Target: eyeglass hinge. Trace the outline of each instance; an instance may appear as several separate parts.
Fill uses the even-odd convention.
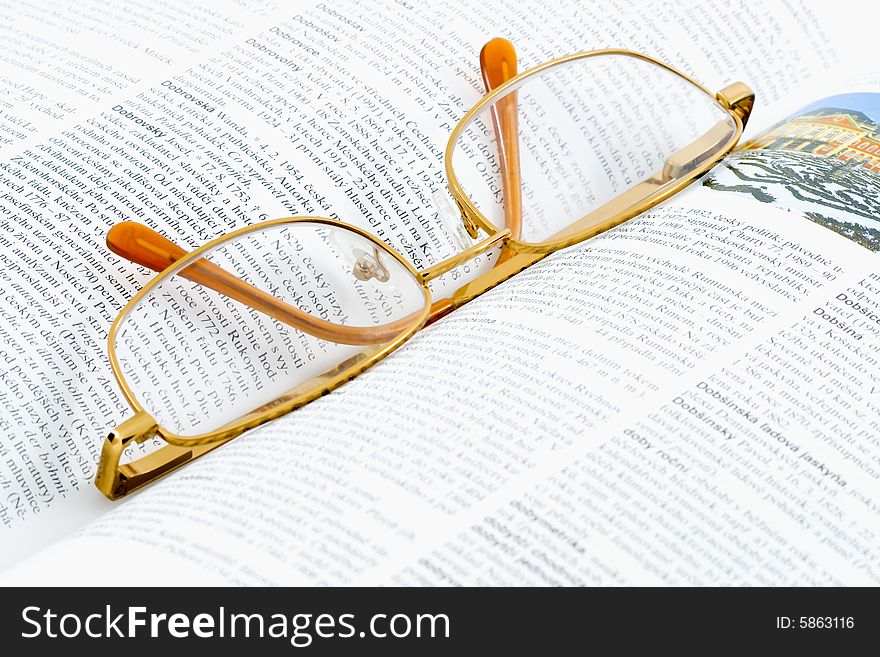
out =
[[[121,442],[123,449],[133,442],[139,444],[150,438],[155,434],[158,427],[156,420],[148,413],[140,411],[128,419],[117,425],[108,437],[108,440],[118,440]]]
[[[726,108],[738,115],[744,128],[747,123],[754,106],[755,95],[752,89],[742,82],[735,82],[721,89],[716,95],[717,100]]]
[[[144,411],[140,411],[132,417],[118,425],[107,437],[104,443],[95,479],[96,487],[110,499],[116,499],[125,493],[125,482],[119,471],[119,462],[123,452],[132,442],[141,443],[155,435],[158,428],[156,421],[153,417]]]

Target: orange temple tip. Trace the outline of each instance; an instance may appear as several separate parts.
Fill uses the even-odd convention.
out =
[[[509,40],[499,37],[491,40],[484,45],[480,53],[480,65],[487,91],[491,90],[517,74],[517,57],[514,45]]]
[[[142,224],[135,222],[122,222],[111,227],[107,234],[106,243],[110,251],[130,261],[156,271],[162,271],[179,258],[186,254],[184,250],[157,232]]]

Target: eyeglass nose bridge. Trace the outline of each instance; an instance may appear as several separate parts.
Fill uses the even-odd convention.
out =
[[[452,256],[434,265],[419,271],[419,276],[424,284],[439,277],[466,262],[496,247],[508,243],[512,231],[506,229],[493,231],[487,238]]]

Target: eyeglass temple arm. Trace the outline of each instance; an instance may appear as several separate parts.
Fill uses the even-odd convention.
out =
[[[517,92],[512,92],[490,106],[496,140],[498,144],[505,224],[510,231],[512,239],[520,239],[522,227],[522,192],[519,150],[518,107]],[[517,74],[517,57],[515,48],[511,42],[502,38],[494,38],[484,45],[480,53],[480,66],[486,91],[490,92]],[[496,265],[500,264],[513,254],[509,249],[503,248]]]
[[[320,338],[346,344],[367,345],[394,339],[409,322],[405,319],[377,328],[356,328],[340,326],[321,320],[290,306],[231,275],[202,258],[177,274],[259,310],[298,329]],[[521,233],[521,183],[518,132],[518,109],[515,91],[492,106],[493,123],[500,150],[500,162],[506,226],[510,229],[511,237],[518,238]],[[118,255],[159,273],[185,254],[185,250],[146,226],[135,222],[122,222],[112,227],[107,236],[107,246]],[[496,38],[486,43],[480,52],[480,64],[487,93],[517,74],[517,60],[514,45],[506,39]],[[426,323],[432,323],[453,309],[452,299],[440,299],[433,304]],[[496,266],[512,255],[508,249],[503,248]]]
[[[266,412],[276,409],[286,401],[297,397],[309,384],[303,384],[292,388],[279,397],[264,405],[252,410],[244,416],[218,429],[223,436],[185,445],[171,443],[135,460],[120,465],[121,458],[127,447],[144,442],[158,435],[170,442],[172,437],[162,432],[154,418],[147,412],[142,410],[115,427],[105,439],[102,450],[95,479],[96,486],[109,500],[116,500],[235,438],[247,429],[279,416]],[[316,377],[328,380],[346,369],[350,361],[365,358],[363,351]],[[382,344],[373,348],[379,350]]]
[[[625,221],[628,216],[625,211],[646,198],[670,181],[705,162],[709,153],[716,152],[721,142],[729,139],[729,122],[721,121],[690,144],[672,154],[665,162],[663,169],[561,231],[548,238],[551,242],[576,234],[582,239],[601,233]],[[456,290],[448,302],[447,313],[514,275],[544,257],[544,252],[523,250],[484,274]],[[736,82],[718,92],[717,97],[722,106],[738,116],[743,126],[747,123],[754,104],[754,92],[744,83]]]
[[[516,92],[512,92],[491,106],[491,112],[494,131],[499,150],[499,157],[505,225],[511,239],[520,239],[522,228],[521,173],[519,151],[518,118],[518,104]],[[488,93],[517,74],[517,58],[515,48],[511,42],[502,38],[494,38],[484,45],[480,53],[480,66],[485,88]],[[458,305],[452,297],[438,300],[433,305],[425,325],[430,325],[455,309]],[[503,246],[494,267],[499,267],[514,254],[507,246]]]
[[[718,153],[720,148],[730,139],[730,122],[724,118],[695,140],[667,157],[661,170],[580,219],[549,238],[555,240],[579,233],[593,227],[595,232],[582,236],[582,240],[605,231],[622,222],[612,220],[627,209],[643,200],[670,182],[686,175]],[[722,89],[717,95],[719,102],[729,111],[739,117],[743,127],[747,123],[754,104],[754,93],[745,83],[737,82]]]
[[[361,345],[373,345],[392,340],[412,325],[412,317],[407,317],[376,327],[350,327],[328,322],[292,306],[230,274],[220,267],[203,258],[178,271],[178,275],[242,303],[299,330],[318,338],[342,344]],[[137,222],[123,222],[113,226],[108,232],[106,240],[109,249],[123,258],[158,272],[162,271],[186,254],[185,250],[152,229]]]
[[[314,390],[314,383],[306,383],[293,387],[280,396],[216,430],[221,436],[203,441],[189,442],[185,445],[172,441],[172,437],[162,431],[153,417],[147,412],[142,410],[115,427],[105,439],[99,461],[95,482],[97,488],[110,500],[116,500],[235,438],[248,429],[280,416],[285,411],[277,412],[284,402],[295,399],[308,389]],[[146,455],[121,465],[119,462],[126,448],[133,444],[140,444],[158,435],[170,443]],[[331,388],[326,383],[348,368],[350,364],[366,357],[367,349],[314,378],[325,380],[325,387],[318,388],[315,399]],[[380,344],[372,347],[377,351],[384,346]]]

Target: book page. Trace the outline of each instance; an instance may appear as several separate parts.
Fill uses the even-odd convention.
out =
[[[75,5],[59,0],[41,2],[23,1],[2,3],[5,19],[0,29],[4,44],[2,59],[4,73],[0,80],[0,155],[13,154],[22,144],[63,129],[76,119],[94,116],[96,108],[137,87],[148,78],[156,78],[185,66],[216,47],[216,42],[254,33],[277,8],[277,2],[192,2],[185,6],[164,5],[160,7],[136,0],[112,3],[84,1]]]
[[[698,362],[639,402],[628,401],[593,439],[567,448],[474,513],[455,533],[413,552],[406,567],[395,564],[370,576],[397,584],[449,584],[628,585],[862,585],[876,581],[877,486],[878,370],[877,362],[878,264],[874,255],[806,221],[792,222],[788,213],[741,200],[719,206],[710,193],[696,187],[686,194],[688,203],[671,203],[653,213],[655,224],[623,239],[648,239],[657,221],[724,222],[724,229],[703,232],[682,245],[667,276],[654,278],[652,301],[641,275],[629,280],[626,296],[639,301],[638,315],[651,306],[664,326],[654,330],[641,319],[589,342],[630,344],[629,357],[594,371],[591,390],[613,388],[623,363],[639,372],[651,371],[643,365],[633,368],[634,354],[650,357],[649,343],[667,359],[690,360],[701,336],[714,331],[733,339],[722,357]],[[687,281],[690,285],[684,308],[670,305],[669,290]],[[724,277],[702,263],[694,273],[689,255],[724,264]],[[678,348],[671,322],[695,322],[703,330],[681,329]],[[749,294],[744,278],[774,292],[761,298]],[[764,265],[746,269],[748,258],[766,260]],[[701,210],[712,214],[702,221],[693,217]],[[763,315],[755,326],[755,310],[763,305]],[[620,304],[614,293],[601,299]]]
[[[160,138],[157,130],[111,110],[120,102],[155,86],[209,52],[226,38],[245,38],[266,25],[274,3],[220,2],[157,6],[136,0],[112,3],[27,2],[3,3],[0,103],[0,281],[4,299],[0,329],[0,425],[3,429],[0,451],[0,562],[9,563],[109,508],[91,484],[104,432],[126,408],[106,362],[106,333],[115,314],[145,277],[133,268],[120,268],[102,242],[108,226],[126,217],[150,194],[134,186],[156,156],[141,142]],[[96,127],[105,110],[115,141]]]
[[[719,585],[864,585],[878,582],[877,507],[880,365],[878,358],[880,214],[874,204],[880,190],[880,164],[876,137],[880,114],[875,75],[798,110],[752,140],[681,197],[654,213],[656,217],[689,216],[697,237],[681,251],[723,264],[732,270],[725,283],[745,275],[777,290],[795,286],[808,297],[746,338],[722,360],[708,363],[664,390],[656,404],[623,420],[592,448],[556,460],[555,471],[538,474],[438,548],[382,575],[397,583],[475,583]],[[724,331],[739,331],[737,317],[722,310]],[[498,561],[498,552],[513,556]]]
[[[26,581],[64,552],[95,568],[62,581],[93,581],[99,547],[113,545],[130,557],[150,560],[142,580],[246,584],[431,584],[783,583],[799,581],[865,583],[870,569],[852,570],[846,557],[855,548],[870,557],[875,481],[871,465],[877,406],[864,387],[858,401],[861,414],[839,414],[832,389],[792,395],[798,375],[816,366],[854,380],[848,386],[876,386],[876,368],[860,373],[839,352],[852,349],[865,358],[875,350],[876,335],[860,325],[859,341],[848,330],[841,293],[875,309],[876,260],[869,251],[808,221],[792,222],[772,208],[757,216],[748,200],[713,208],[714,192],[695,188],[678,202],[667,204],[586,245],[552,256],[416,337],[412,344],[335,393],[229,444],[124,504],[12,574],[10,581]],[[786,264],[758,275],[720,254],[724,249],[749,257],[777,258]],[[865,538],[828,550],[834,528],[846,526]],[[658,230],[664,223],[693,226],[699,232]],[[847,437],[822,434],[846,419]],[[572,304],[595,310],[572,315]],[[764,548],[760,562],[747,559]]]
[[[795,312],[826,281],[811,274],[821,263],[798,253],[819,253],[823,228],[811,238],[787,235],[785,257],[792,257],[789,277],[745,276],[734,285],[725,282],[735,268],[724,257],[706,257],[720,248],[697,248],[681,263],[682,239],[723,234],[727,223],[691,200],[667,216],[665,209],[626,226],[605,238],[550,259],[421,335],[410,346],[337,393],[248,435],[121,506],[59,549],[74,549],[86,561],[95,544],[122,540],[127,555],[161,555],[169,579],[185,571],[188,577],[255,583],[384,581],[387,577],[416,577],[415,570],[393,574],[388,568],[444,539],[510,494],[510,489],[551,468],[557,455],[569,456],[631,414],[629,409],[648,407],[669,389],[764,328]],[[327,165],[315,152],[322,140],[315,121],[290,141],[313,189],[285,186],[287,175],[273,185],[266,169],[276,162],[257,144],[287,127],[251,100],[269,90],[248,74],[249,60],[258,56],[280,79],[301,63],[279,53],[282,48],[305,48],[298,30],[309,28],[309,44],[323,43],[323,62],[330,54],[368,81],[370,95],[334,77],[347,96],[375,103],[377,115],[392,127],[402,120],[395,111],[422,121],[407,121],[384,138],[401,141],[424,167],[425,186],[401,187],[418,209],[437,178],[443,135],[451,119],[437,110],[444,102],[460,115],[480,94],[473,55],[490,29],[490,13],[473,7],[469,40],[440,31],[461,11],[456,6],[428,15],[409,9],[408,24],[400,24],[407,52],[420,52],[445,84],[438,98],[411,82],[406,113],[376,98],[391,98],[405,74],[394,63],[383,69],[369,44],[382,41],[382,26],[399,22],[393,15],[368,14],[349,6],[343,15],[323,4],[187,71],[171,83],[185,83],[191,97],[216,104],[219,138],[193,124],[188,140],[166,121],[170,146],[187,156],[204,155],[209,174],[233,176],[213,206],[215,214],[201,213],[183,198],[156,205],[151,193],[161,197],[162,190],[147,190],[140,216],[186,244],[241,221],[261,219],[267,210],[307,212],[332,198],[327,216],[341,216],[342,209],[367,210],[373,202],[347,170],[339,191],[324,198],[315,186],[333,184],[340,168]],[[784,59],[805,65],[783,83],[783,59],[741,63],[737,74],[773,99],[785,94],[785,84],[797,84],[832,63],[834,53],[813,48],[819,30],[815,18],[800,24],[805,32],[785,37]],[[391,231],[381,219],[362,214],[360,219],[413,259],[432,262],[453,249],[454,236],[450,225],[432,229],[427,214],[407,213],[412,231]],[[510,36],[521,43],[525,62],[542,58],[582,37],[583,26],[597,24],[573,10],[546,19],[555,25],[541,40],[521,26],[523,12],[510,7]],[[153,148],[167,108],[165,91],[140,93],[121,109],[103,113],[93,127],[111,141],[123,139],[126,124],[113,115],[133,114],[144,128],[135,136]],[[763,9],[720,24],[692,7],[669,18],[670,37],[702,16],[709,25],[753,32],[789,20]],[[659,42],[621,26],[614,43],[660,54]],[[729,80],[707,52],[676,52],[686,65]],[[833,268],[850,261],[852,245],[842,240],[820,265],[830,276],[844,276]],[[776,244],[761,231],[770,230],[735,217],[758,253]],[[665,295],[669,304],[654,312],[646,309],[656,292],[653,281],[679,280]],[[244,190],[226,156],[235,153],[252,183]],[[605,278],[611,267],[620,280],[604,289],[578,283]],[[220,110],[220,101],[232,103],[240,115],[265,119],[255,125]],[[120,216],[97,207],[105,225]],[[384,97],[377,90],[380,70],[390,95]],[[644,324],[638,336],[628,334],[634,319]],[[335,87],[308,89],[324,99]],[[393,194],[383,213],[403,204]],[[189,208],[184,222],[171,203]],[[176,163],[175,149],[159,154]],[[251,563],[253,553],[272,557]],[[694,229],[680,236],[682,222]]]

